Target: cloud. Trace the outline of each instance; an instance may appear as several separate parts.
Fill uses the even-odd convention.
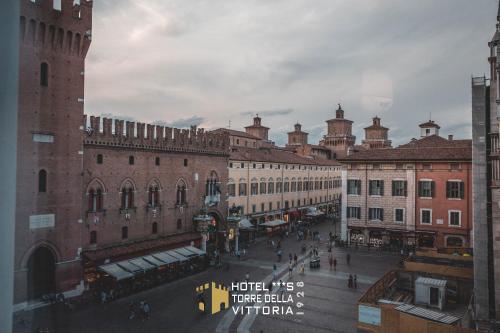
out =
[[[353,130],[359,144],[364,137],[363,128],[377,114],[390,129],[390,139],[397,145],[419,135],[418,124],[428,119],[429,113],[443,128],[442,132],[453,131],[456,137],[470,137],[470,118],[470,75],[488,73],[488,41],[494,31],[497,1],[443,0],[400,1],[396,0],[318,0],[313,3],[307,0],[282,1],[160,0],[137,1],[131,0],[101,0],[94,3],[92,44],[87,58],[85,72],[85,112],[89,114],[111,113],[143,122],[159,121],[170,125],[187,126],[201,123],[209,128],[226,127],[231,120],[231,128],[240,129],[251,123],[251,116],[258,112],[270,129],[270,139],[280,143],[286,139],[286,134],[297,121],[310,130],[309,143],[316,143],[326,132],[325,120],[333,118],[337,103],[342,103],[346,118],[354,121]]]
[[[253,116],[257,114],[262,117],[263,116],[276,116],[287,115],[293,113],[293,109],[278,109],[276,110],[271,110],[251,111],[245,111],[240,113],[240,115],[247,116]]]
[[[201,125],[204,121],[205,120],[203,117],[195,116],[191,116],[193,117],[182,119],[178,119],[171,122],[167,122],[160,120],[159,120],[152,122],[152,124],[157,125],[172,127],[179,128],[187,128],[193,126],[197,126]]]

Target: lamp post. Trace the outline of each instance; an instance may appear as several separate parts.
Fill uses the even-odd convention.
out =
[[[233,235],[231,236],[235,238],[235,252],[238,253],[239,251],[239,223],[241,219],[241,206],[237,206],[233,205],[230,209],[229,207],[229,213],[227,219],[228,225],[228,229],[229,231],[234,230],[233,233],[229,232],[229,235]]]

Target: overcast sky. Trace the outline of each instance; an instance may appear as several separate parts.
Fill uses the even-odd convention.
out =
[[[417,125],[430,117],[441,125],[441,135],[453,134],[462,138],[470,138],[470,80],[472,75],[488,74],[488,42],[494,33],[498,0],[422,0],[416,1],[382,0],[99,0],[94,2],[92,45],[86,61],[86,113],[180,126],[195,124],[207,128],[228,127],[239,130],[252,122],[252,115],[259,112],[264,125],[270,127],[270,138],[280,144],[285,143],[287,133],[298,120],[310,134],[309,143],[316,143],[326,132],[326,120],[333,117],[337,103],[342,103],[346,118],[354,120],[354,131],[359,144],[364,135],[362,128],[370,124],[372,116],[379,115],[383,124],[391,129],[389,136],[397,145],[419,135]]]

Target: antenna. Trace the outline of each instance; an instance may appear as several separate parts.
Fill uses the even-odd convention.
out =
[[[429,120],[432,120],[432,112],[429,112]]]
[[[228,123],[228,129],[232,128],[231,127],[231,120],[229,120]]]

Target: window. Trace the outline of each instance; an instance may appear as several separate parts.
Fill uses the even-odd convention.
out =
[[[289,201],[285,201],[284,204],[284,209],[288,209],[289,207]]]
[[[278,210],[281,209],[281,202],[277,202],[277,208]]]
[[[435,193],[435,182],[430,180],[420,180],[418,186],[418,191],[419,197],[434,197]]]
[[[128,209],[134,207],[134,189],[132,185],[133,184],[127,183],[122,187],[121,194],[121,208],[124,209]]]
[[[460,168],[460,163],[450,163],[450,169],[453,170],[459,170]]]
[[[148,190],[148,205],[153,208],[158,206],[159,204],[159,186],[157,185],[151,185]]]
[[[129,227],[125,226],[123,227],[122,227],[121,231],[122,239],[128,239],[128,228]]]
[[[269,211],[272,211],[273,209],[273,203],[271,202],[269,202]]]
[[[383,221],[383,209],[381,208],[369,208],[369,220],[376,220]]]
[[[359,207],[347,207],[347,218],[361,219],[361,208]]]
[[[268,194],[273,194],[274,192],[274,183],[271,179],[268,184]]]
[[[457,226],[457,227],[461,226],[461,211],[449,211],[448,213],[448,217],[449,225],[452,226]]]
[[[157,234],[158,232],[158,226],[157,222],[154,222],[152,225],[152,234]]]
[[[261,182],[260,185],[260,194],[266,194],[266,184],[265,182]]]
[[[382,180],[370,180],[369,183],[369,193],[370,195],[379,196],[383,196],[384,194],[384,181]]]
[[[284,187],[283,192],[285,193],[289,192],[289,187],[290,183],[287,181],[284,182]]]
[[[252,213],[256,213],[256,205],[254,204],[252,204]]]
[[[347,180],[347,194],[350,195],[360,195],[361,193],[361,180]]]
[[[240,167],[243,168],[244,168],[244,163],[240,163]]]
[[[261,203],[261,212],[264,212],[265,210],[265,204],[263,203]]]
[[[219,183],[217,174],[215,171],[211,171],[209,177],[206,181],[206,186],[205,195],[208,197],[213,197],[220,193]]]
[[[283,184],[280,179],[276,184],[276,193],[282,193]]]
[[[186,193],[187,191],[185,182],[181,180],[182,181],[178,182],[176,194],[176,204],[179,205],[185,205],[186,203]]]
[[[233,163],[231,163],[233,162],[229,163],[229,167],[232,168],[233,168]]]
[[[291,184],[291,192],[296,192],[297,190],[297,183],[296,181],[292,181]]]
[[[38,176],[38,191],[39,193],[43,193],[47,192],[47,171],[42,169],[42,170],[39,171]]]
[[[102,209],[102,204],[103,198],[102,191],[101,187],[96,190],[92,188],[92,189],[89,190],[88,195],[88,211],[90,212],[94,212],[101,211]]]
[[[245,183],[240,182],[239,185],[239,196],[246,196],[247,194],[247,184]]]
[[[402,180],[393,180],[392,183],[392,196],[407,196],[407,182]]]
[[[182,228],[182,221],[181,219],[177,219],[177,230],[181,230]]]
[[[235,196],[236,186],[235,184],[228,184],[227,186],[228,196],[233,197]]]
[[[431,224],[432,222],[432,210],[428,209],[421,209],[420,214],[420,223],[423,224]]]
[[[297,191],[302,191],[303,189],[303,185],[302,181],[299,180],[297,183]]]
[[[134,156],[129,156],[129,165],[134,165]]]
[[[187,167],[188,165],[188,159],[184,159],[183,162],[184,167]]]
[[[253,164],[253,169],[257,168],[256,167],[256,164],[254,162]]]
[[[251,195],[257,195],[258,193],[258,183],[256,181],[252,180],[251,187]]]
[[[160,165],[160,157],[155,157],[155,165],[158,166]]]
[[[91,231],[90,234],[90,238],[89,243],[92,244],[96,244],[97,242],[97,231]]]
[[[49,68],[47,63],[43,62],[40,66],[40,85],[43,86],[47,87],[48,86],[49,78]]]
[[[464,197],[464,183],[461,181],[447,181],[446,184],[446,194],[448,199],[463,199]]]
[[[98,154],[96,158],[96,163],[99,164],[103,164],[103,156],[102,154]]]
[[[404,223],[405,221],[405,209],[403,208],[396,208],[394,211],[394,219],[395,223]]]
[[[446,239],[446,246],[449,247],[463,247],[463,240],[461,237],[453,236],[448,236]]]

